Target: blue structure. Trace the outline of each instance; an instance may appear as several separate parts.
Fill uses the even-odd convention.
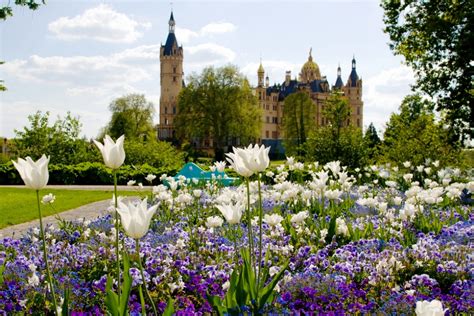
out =
[[[199,166],[191,162],[187,162],[182,168],[173,178],[177,181],[179,180],[179,177],[183,176],[189,179],[197,179],[200,183],[205,182],[213,180],[216,181],[225,186],[229,186],[235,183],[239,178],[233,178],[229,177],[223,172],[214,171],[214,172],[210,171],[206,171],[202,170]],[[167,180],[163,183],[168,186]]]

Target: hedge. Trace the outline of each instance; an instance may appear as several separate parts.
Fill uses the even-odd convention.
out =
[[[113,177],[111,169],[105,167],[103,163],[96,162],[92,163],[86,162],[75,165],[49,164],[49,180],[48,184],[55,185],[101,185],[113,183]],[[118,183],[123,185],[132,179],[138,182],[146,183],[145,177],[149,174],[153,174],[158,177],[163,174],[174,175],[179,171],[173,168],[157,168],[146,164],[138,166],[130,165],[125,165],[118,169],[117,175]],[[12,163],[10,162],[4,164],[0,164],[0,185],[21,185],[23,182],[18,172],[14,167]]]

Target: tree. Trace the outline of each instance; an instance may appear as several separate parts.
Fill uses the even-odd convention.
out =
[[[331,136],[335,151],[335,156],[338,157],[340,156],[341,146],[340,137],[341,139],[341,132],[346,124],[347,121],[350,117],[351,112],[349,107],[348,100],[338,91],[332,93],[326,101],[325,108],[323,112],[324,116],[328,119],[329,123],[329,129],[331,133]]]
[[[432,102],[422,98],[419,94],[406,96],[401,105],[399,114],[392,114],[385,130],[384,137],[380,152],[380,159],[384,162],[393,162],[397,164],[401,164],[405,161],[410,161],[415,165],[424,164],[427,158],[434,160],[440,160],[442,165],[449,165],[457,162],[460,153],[458,148],[452,145],[449,141],[449,131],[443,126],[443,122],[436,122]]]
[[[200,75],[194,74],[188,78],[188,85],[181,90],[178,99],[178,112],[174,122],[178,137],[188,141],[194,138],[212,138],[212,146],[216,160],[222,160],[230,138],[239,139],[241,144],[249,143],[258,137],[260,131],[261,113],[256,99],[246,78],[241,74],[235,66],[226,66],[221,68],[208,67],[204,69]]]
[[[11,152],[14,158],[30,156],[33,159],[38,159],[44,154],[50,157],[50,163],[74,164],[86,161],[99,161],[100,158],[91,144],[84,139],[79,137],[82,124],[80,123],[79,118],[75,117],[68,113],[64,119],[58,117],[54,124],[51,125],[49,121],[49,112],[43,113],[39,111],[28,117],[30,126],[26,126],[21,130],[15,130],[16,137],[11,141]]]
[[[284,102],[283,115],[283,125],[282,123],[285,141],[285,148],[289,155],[295,154],[299,156],[303,155],[302,148],[303,150],[303,144],[305,143],[310,132],[314,127],[315,106],[308,94],[308,93],[302,91],[294,93],[287,97]]]
[[[370,124],[364,135],[364,141],[367,147],[368,153],[369,158],[374,158],[376,155],[379,147],[381,143],[381,139],[380,139],[373,123],[370,123]]]
[[[474,137],[473,81],[474,71],[474,51],[471,46],[474,41],[474,2],[470,0],[461,0],[457,1],[447,0],[385,0],[381,5],[384,11],[385,32],[390,36],[390,47],[396,54],[404,56],[407,64],[412,67],[416,75],[416,87],[437,101],[437,110],[446,112],[446,117],[451,133],[451,143],[468,136]]]
[[[109,108],[112,114],[111,120],[105,129],[105,133],[107,133],[113,138],[117,138],[125,134],[126,139],[133,140],[139,139],[144,140],[156,138],[153,126],[153,116],[155,112],[153,103],[147,101],[144,95],[140,94],[130,94],[116,99],[111,102]]]
[[[21,6],[25,6],[32,10],[36,10],[41,4],[46,4],[45,0],[38,1],[34,0],[15,0],[15,4]],[[9,1],[7,5],[0,6],[0,20],[6,20],[9,16],[13,16],[13,10],[11,6]]]

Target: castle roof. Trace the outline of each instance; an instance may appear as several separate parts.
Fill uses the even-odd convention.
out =
[[[178,47],[178,43],[176,37],[174,33],[169,33],[165,44],[164,47],[164,55],[172,55],[173,49],[173,47]]]
[[[352,62],[352,69],[349,77],[350,85],[351,87],[355,87],[357,86],[357,82],[359,79],[359,78],[356,71],[356,64],[355,57],[353,57]]]

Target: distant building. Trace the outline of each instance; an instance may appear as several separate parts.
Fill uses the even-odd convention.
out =
[[[285,80],[280,84],[269,85],[269,77],[264,78],[265,73],[262,63],[257,71],[258,82],[255,92],[263,111],[262,118],[262,129],[260,137],[261,142],[281,151],[281,141],[284,136],[282,130],[282,122],[284,101],[287,96],[293,93],[301,91],[307,92],[314,103],[316,109],[315,113],[314,122],[315,126],[324,126],[329,123],[323,114],[326,99],[328,98],[332,90],[339,89],[348,100],[351,111],[351,115],[346,124],[362,128],[363,124],[362,79],[359,78],[356,69],[356,61],[354,57],[352,60],[352,69],[345,85],[343,84],[340,65],[337,69],[337,78],[335,83],[331,88],[325,76],[321,76],[319,66],[313,60],[312,55],[310,50],[308,59],[301,69],[298,81],[296,78],[292,79],[290,70],[286,72]]]
[[[348,99],[351,110],[351,116],[347,123],[362,129],[363,123],[362,81],[356,71],[356,59],[352,58],[352,69],[345,85],[342,80],[340,67],[337,68],[337,78],[335,84],[331,87],[325,76],[321,76],[319,66],[313,60],[311,49],[308,58],[302,67],[298,79],[292,79],[290,70],[286,72],[285,80],[280,84],[269,85],[269,77],[265,75],[265,71],[261,63],[257,71],[258,81],[257,87],[254,88],[259,104],[262,109],[262,129],[258,141],[264,144],[272,146],[272,151],[282,152],[281,142],[284,136],[282,132],[282,122],[284,101],[287,96],[298,91],[304,91],[308,93],[316,108],[314,122],[316,126],[324,126],[328,124],[328,120],[323,115],[325,101],[329,96],[331,91],[337,89]],[[161,89],[158,134],[158,139],[171,141],[175,139],[174,119],[177,113],[177,98],[181,89],[184,85],[183,58],[183,47],[178,45],[175,33],[175,20],[172,12],[169,22],[169,33],[165,44],[160,47],[160,75]],[[199,142],[195,140],[191,141],[198,147],[205,150],[209,145],[210,139],[206,139]]]

